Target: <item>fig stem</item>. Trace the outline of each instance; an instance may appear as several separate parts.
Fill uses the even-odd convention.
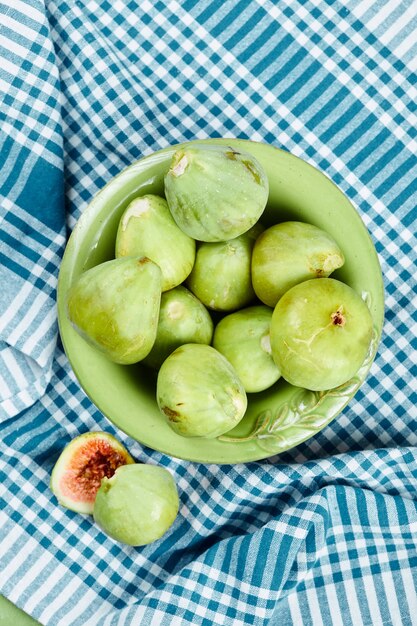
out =
[[[188,165],[188,161],[187,156],[186,154],[181,154],[180,157],[173,166],[171,170],[172,174],[176,177],[178,177],[182,175],[185,171]]]

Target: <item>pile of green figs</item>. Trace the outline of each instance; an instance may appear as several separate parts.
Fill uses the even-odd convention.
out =
[[[360,368],[369,350],[373,323],[367,305],[351,287],[329,276],[344,264],[344,253],[333,238],[315,225],[294,221],[281,222],[267,228],[262,225],[262,215],[268,202],[269,190],[268,178],[261,164],[251,155],[226,146],[193,143],[177,149],[164,178],[165,197],[148,194],[135,198],[121,216],[116,237],[115,258],[86,271],[72,286],[67,295],[67,314],[75,329],[89,342],[114,362],[125,365],[140,362],[157,371],[156,399],[161,413],[175,433],[187,437],[215,438],[232,429],[244,416],[247,406],[247,394],[260,392],[272,386],[281,377],[292,385],[315,391],[331,389],[349,380]]]

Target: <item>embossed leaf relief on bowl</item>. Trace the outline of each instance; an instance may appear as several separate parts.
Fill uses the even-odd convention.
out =
[[[87,270],[114,258],[117,233],[120,220],[132,201],[147,194],[163,195],[165,175],[178,145],[154,153],[131,165],[113,179],[97,194],[83,213],[69,240],[61,265],[58,286],[58,317],[62,341],[76,378],[86,393],[102,413],[117,427],[145,446],[177,458],[206,463],[238,463],[260,460],[289,449],[312,436],[337,416],[351,399],[364,380],[376,350],[383,326],[384,298],[382,275],[374,244],[358,212],[343,193],[327,176],[298,157],[270,145],[234,139],[215,139],[206,142],[225,144],[239,151],[249,151],[264,166],[269,182],[269,198],[261,222],[266,228],[276,223],[291,220],[313,224],[330,234],[342,248],[345,258],[344,266],[335,271],[335,277],[348,285],[366,300],[372,315],[376,334],[367,360],[349,383],[327,392],[311,392],[279,381],[266,391],[248,394],[248,409],[240,424],[219,439],[189,438],[178,435],[167,424],[158,408],[155,396],[155,382],[144,364],[120,365],[112,362],[78,335],[67,318],[66,296],[70,287]],[[373,299],[368,301],[365,292],[369,292]]]
[[[312,391],[301,389],[293,395],[291,399],[275,408],[265,410],[260,413],[250,434],[245,437],[232,437],[227,435],[219,436],[218,440],[226,442],[242,443],[248,441],[255,441],[259,447],[267,452],[275,454],[291,448],[316,433],[329,423],[343,408],[356,392],[363,382],[374,358],[378,342],[377,330],[375,329],[368,354],[362,366],[355,376],[345,383],[331,390],[325,391]]]

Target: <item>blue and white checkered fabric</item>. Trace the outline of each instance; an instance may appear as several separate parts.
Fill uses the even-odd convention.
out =
[[[1,214],[0,249],[0,592],[47,626],[236,626],[250,624],[257,626],[406,626],[417,624],[417,317],[416,313],[417,113],[417,14],[414,0],[287,0],[163,1],[157,0],[8,0],[0,4],[0,87],[2,91],[0,173]],[[233,136],[271,143],[304,158],[330,176],[354,203],[371,234],[380,258],[386,286],[386,319],[382,344],[368,379],[343,413],[319,434],[284,455],[259,463],[231,466],[202,465],[176,460],[142,447],[120,432],[115,433],[138,460],[165,465],[176,478],[181,498],[180,515],[163,539],[142,549],[128,548],[109,539],[88,519],[59,507],[48,487],[51,469],[63,446],[76,435],[91,430],[115,431],[80,389],[57,338],[55,295],[57,274],[67,234],[95,193],[129,163],[171,143],[214,136]]]

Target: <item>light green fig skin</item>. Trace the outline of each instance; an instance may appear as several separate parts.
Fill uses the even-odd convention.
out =
[[[244,416],[247,406],[247,398],[243,385],[232,366],[227,359],[211,346],[196,344],[185,344],[173,352],[164,362],[159,370],[157,382],[157,400],[160,411],[165,417],[169,425],[177,434],[188,437],[214,438],[232,429]]]
[[[273,310],[263,305],[256,305],[233,313],[223,318],[216,326],[213,339],[213,347],[225,356],[234,368],[248,393],[260,392],[272,386],[280,378],[280,372],[272,357],[270,338],[270,327]]]
[[[96,496],[93,513],[95,522],[109,536],[115,540],[131,546],[142,546],[147,545],[161,538],[168,530],[176,519],[179,508],[179,499],[176,485],[169,471],[162,467],[144,464],[134,464],[120,467],[110,479],[104,478]]]
[[[111,360],[120,364],[131,364],[140,361],[150,352],[156,337],[161,295],[161,269],[146,257],[115,259],[93,267],[80,276],[67,293],[67,315],[74,328],[88,343],[101,351]]]
[[[273,357],[284,379],[292,385],[314,391],[322,391],[332,389],[350,380],[357,372],[366,358],[372,337],[373,321],[367,305],[351,287],[337,280],[330,278],[310,279],[299,284],[287,291],[277,304],[273,313],[271,325],[271,344]]]
[[[156,369],[160,367],[165,359],[177,348],[184,344],[190,343],[211,344],[213,333],[213,322],[205,306],[184,286],[179,286],[162,294],[157,332],[155,342],[148,356],[144,359],[143,363]]]
[[[314,225],[301,222],[290,221],[277,224],[264,231],[258,238],[253,249],[252,262],[252,279],[253,287],[258,298],[268,306],[273,307],[287,290],[299,283],[314,278],[328,277],[332,272],[344,264],[344,255],[335,240],[328,234]]]
[[[175,221],[181,230],[196,240],[207,242],[218,242],[235,238],[247,231],[258,221],[264,210],[268,200],[269,186],[268,178],[261,164],[250,154],[239,152],[228,146],[214,145],[200,145],[182,147],[174,154],[170,168],[165,177],[165,193],[170,211]]]
[[[160,267],[162,274],[162,291],[170,290],[184,281],[191,271],[194,263],[196,246],[195,241],[179,229],[172,217],[165,199],[152,194],[147,194],[132,201],[126,209],[120,220],[116,238],[115,253],[116,258],[129,256],[133,257],[146,256]]]
[[[187,286],[204,305],[213,310],[227,312],[233,311],[248,305],[255,297],[251,279],[251,256],[256,237],[263,229],[261,225],[255,225],[246,233],[232,240],[215,243],[202,243],[198,245],[194,267],[186,282]]]

